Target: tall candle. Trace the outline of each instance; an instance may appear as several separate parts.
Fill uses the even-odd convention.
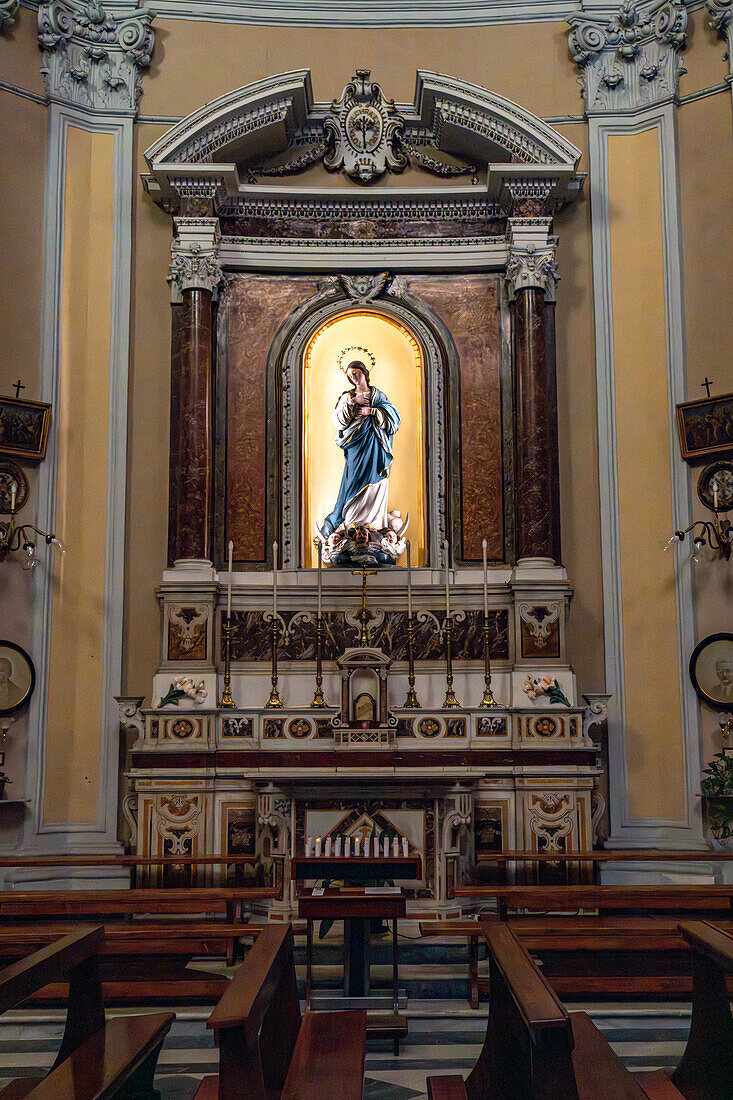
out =
[[[383,841],[383,855],[388,858],[389,855],[389,839],[385,834]]]
[[[275,540],[273,543],[273,616],[275,620],[277,616],[277,576],[278,554],[278,545]]]
[[[331,855],[332,843],[332,839],[329,835],[325,840],[325,857],[330,857]]]
[[[335,857],[338,858],[341,856],[341,851],[342,839],[340,835],[335,838],[334,853]]]
[[[344,857],[348,859],[351,855],[351,836],[346,836],[344,840]]]
[[[408,840],[406,837],[402,837],[402,847],[403,857],[407,858],[409,854],[409,847]]]
[[[408,618],[410,621],[412,618],[412,595],[411,572],[411,545],[409,540],[406,540],[407,562],[407,596]]]
[[[228,574],[227,597],[227,620],[230,620],[231,616],[232,577],[233,561],[233,542],[231,539],[228,544]]]
[[[393,837],[392,852],[393,857],[398,857],[399,853],[399,841],[396,835]]]
[[[306,840],[305,850],[305,854],[306,858],[310,858],[312,854],[312,837],[308,836]]]
[[[487,541],[485,538],[482,542],[483,562],[483,583],[484,605],[484,613],[485,621],[488,621],[488,585],[487,562]]]
[[[317,858],[321,856],[322,844],[321,836],[317,836],[315,843],[315,857]]]
[[[318,581],[317,604],[317,616],[320,620],[322,613],[322,544],[320,538],[317,541],[318,569]]]
[[[717,515],[718,510],[719,498],[719,488],[717,480],[713,480],[711,485],[713,492],[714,511]]]
[[[449,548],[449,544],[447,540],[443,540],[443,545],[445,557],[445,568],[446,590],[446,618],[450,619],[450,569]]]
[[[361,838],[357,835],[354,839],[354,857],[360,857]]]

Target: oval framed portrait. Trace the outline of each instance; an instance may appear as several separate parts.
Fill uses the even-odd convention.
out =
[[[35,668],[28,653],[15,643],[0,639],[0,716],[12,713],[29,701],[35,686]]]
[[[721,632],[709,636],[701,641],[695,648],[690,659],[690,675],[693,686],[699,698],[713,708],[724,711],[733,711],[733,633]]]

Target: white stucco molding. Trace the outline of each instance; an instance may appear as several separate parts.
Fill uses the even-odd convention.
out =
[[[203,289],[213,292],[221,281],[222,269],[219,259],[219,249],[220,235],[218,218],[176,217],[174,221],[175,227],[175,235],[171,244],[171,261],[168,278],[173,293],[176,297],[185,290],[194,289]]]
[[[13,23],[20,5],[18,0],[0,0],[0,32],[7,25]]]
[[[680,0],[652,0],[651,4],[639,0],[626,0],[611,16],[572,15],[567,21],[572,28],[569,37],[570,50],[580,70],[579,78],[587,114],[614,113],[644,109],[678,99],[680,76],[686,71],[681,64],[680,55],[685,46],[688,15],[686,5]]]
[[[557,276],[556,252],[557,238],[550,236],[551,218],[509,218],[507,238],[507,280],[510,297],[519,290],[534,287],[543,291],[547,300],[554,301]]]
[[[720,36],[726,41],[730,75],[733,76],[733,0],[706,0],[706,4],[710,17],[710,25],[719,32]]]
[[[294,195],[293,188],[279,181],[254,182],[247,176],[247,166],[296,146],[311,145],[321,139],[329,104],[313,102],[310,71],[304,69],[265,78],[223,96],[181,120],[144,152],[150,171],[143,178],[146,189],[157,203],[175,214],[181,207],[181,200],[198,194],[213,195],[218,210],[223,213],[243,200],[264,203]],[[397,105],[404,122],[406,143],[433,145],[452,156],[489,165],[485,184],[467,188],[474,199],[490,197],[506,205],[519,187],[543,194],[551,211],[577,196],[583,181],[576,171],[581,152],[548,124],[521,107],[477,85],[431,72],[417,71],[414,104]],[[426,187],[384,188],[368,193],[371,200],[399,197],[441,202],[467,189],[459,182],[449,190],[442,181],[426,177]],[[366,197],[365,187],[346,178],[323,190],[330,203],[361,203]],[[299,192],[313,194],[299,179]]]
[[[149,9],[137,6],[134,0],[117,0],[105,8],[97,3],[85,3],[80,0],[52,0],[38,4],[38,40],[43,56],[43,70],[49,99],[97,112],[135,115],[141,91],[141,75],[150,64],[155,35],[150,25],[155,15]]]

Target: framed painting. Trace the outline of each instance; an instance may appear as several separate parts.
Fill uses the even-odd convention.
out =
[[[0,715],[7,715],[17,710],[29,700],[33,692],[35,684],[35,671],[33,663],[27,652],[18,645],[6,640],[0,640]]]
[[[686,461],[694,462],[712,455],[733,451],[733,393],[676,405],[679,436],[682,456]]]
[[[51,405],[43,403],[0,396],[0,453],[9,454],[21,458],[40,460],[45,457],[50,420]]]
[[[690,675],[693,686],[699,698],[714,709],[725,711],[733,711],[733,633],[721,632],[707,636],[695,647],[690,660]]]

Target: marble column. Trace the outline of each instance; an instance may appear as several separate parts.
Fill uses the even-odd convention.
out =
[[[213,291],[222,276],[217,257],[218,225],[216,218],[176,218],[177,235],[172,246],[171,281],[174,291],[180,292],[180,307],[173,344],[171,403],[171,444],[172,456],[170,489],[172,505],[170,512],[172,556],[176,565],[197,562],[210,564],[212,556],[213,410],[212,349],[212,305]]]
[[[559,556],[559,527],[557,494],[558,474],[556,389],[553,373],[554,353],[549,347],[545,321],[546,315],[545,292],[554,290],[554,241],[547,235],[551,219],[510,219],[510,242],[507,274],[513,296],[515,387],[515,503],[518,560],[553,564]]]

